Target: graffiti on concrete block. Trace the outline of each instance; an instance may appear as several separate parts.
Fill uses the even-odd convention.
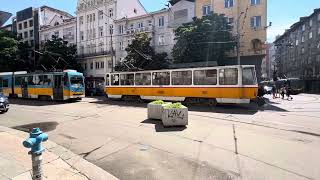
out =
[[[170,120],[175,121],[178,119],[184,119],[185,115],[183,112],[183,111],[176,109],[172,109],[174,110],[169,110],[168,115],[168,119],[172,119]]]

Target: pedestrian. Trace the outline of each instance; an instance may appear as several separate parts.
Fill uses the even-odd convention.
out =
[[[291,97],[291,88],[289,84],[287,84],[286,87],[286,95],[288,100],[293,100],[293,97]]]
[[[278,98],[276,96],[277,90],[275,85],[273,85],[272,88],[273,99],[274,99]]]
[[[286,93],[285,90],[285,86],[283,86],[280,91],[280,93],[283,100]]]

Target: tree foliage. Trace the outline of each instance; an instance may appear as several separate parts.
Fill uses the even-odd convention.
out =
[[[234,39],[231,33],[232,26],[227,22],[227,18],[223,15],[214,14],[210,14],[201,18],[194,18],[192,22],[184,24],[175,30],[175,40],[177,41],[173,49],[172,54],[174,59],[174,63],[189,63],[196,62],[217,61],[219,65],[224,60],[225,56],[225,52],[229,51],[233,49],[235,45]]]
[[[57,70],[74,69],[80,71],[84,70],[80,67],[82,66],[77,63],[77,50],[76,45],[69,45],[67,41],[62,41],[64,40],[53,35],[51,40],[46,41],[41,51],[43,53],[40,58],[40,61],[38,66],[48,71],[49,70]]]
[[[156,51],[151,47],[151,38],[149,38],[147,33],[138,33],[134,35],[134,39],[132,41],[125,50],[126,50],[127,54],[127,55],[123,61],[124,62],[119,62],[115,67],[116,72],[117,71],[126,71],[145,70],[149,70],[162,69],[167,68],[169,64],[168,57],[167,53],[162,53],[158,54],[154,52]]]
[[[21,42],[20,42],[15,33],[7,31],[1,30],[0,31],[0,72],[7,72],[14,71],[29,70],[31,67],[30,51],[31,51],[30,47],[27,43]]]

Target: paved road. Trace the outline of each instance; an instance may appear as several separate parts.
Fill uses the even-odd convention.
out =
[[[22,130],[27,130],[35,126],[39,126],[50,134],[50,139],[76,153],[121,179],[227,179],[259,179],[263,180],[286,179],[290,180],[301,179],[320,179],[319,163],[320,159],[320,96],[303,94],[295,97],[293,101],[268,99],[266,105],[258,109],[254,106],[219,106],[215,108],[201,107],[191,107],[189,114],[189,126],[185,128],[164,128],[160,122],[148,120],[146,113],[146,103],[131,103],[91,98],[87,98],[80,102],[72,103],[64,103],[42,102],[31,100],[12,100],[13,104],[8,114],[0,114],[0,125],[11,127]],[[235,153],[235,145],[233,129],[235,125],[235,135],[237,139],[238,154]]]

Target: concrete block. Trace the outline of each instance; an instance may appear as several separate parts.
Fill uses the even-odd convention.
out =
[[[148,106],[148,119],[152,119],[161,120],[162,116],[163,107],[162,106],[164,105],[159,104],[155,104],[149,103]],[[166,102],[165,104],[171,104],[170,102]]]
[[[184,126],[188,125],[188,108],[184,106],[183,107],[183,108],[176,109],[174,108],[163,108],[162,119],[163,124],[165,127],[172,126]]]

